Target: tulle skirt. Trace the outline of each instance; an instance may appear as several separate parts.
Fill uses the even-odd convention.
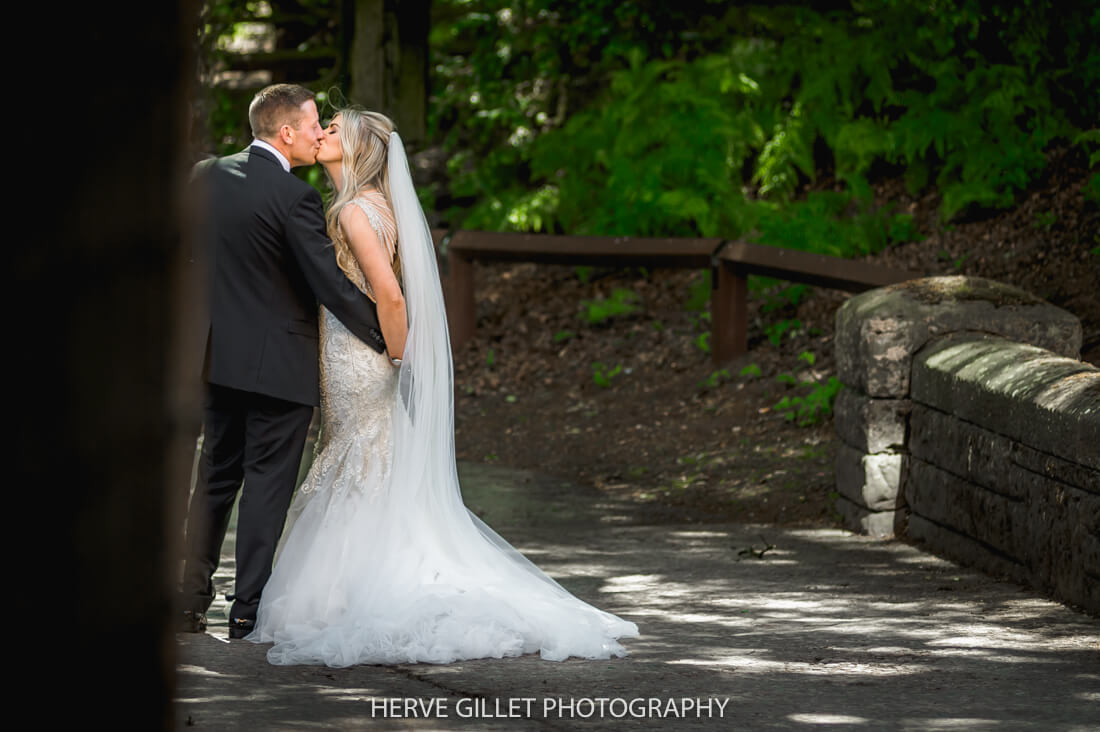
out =
[[[386,465],[366,441],[353,439],[342,445],[328,444],[295,499],[271,579],[263,592],[256,628],[248,640],[272,644],[267,659],[277,665],[318,664],[341,667],[358,664],[447,663],[464,659],[509,657],[538,652],[546,661],[573,658],[602,659],[626,654],[618,638],[638,636],[637,626],[581,601],[548,577],[464,507],[460,499],[417,501],[417,492],[386,483]]]

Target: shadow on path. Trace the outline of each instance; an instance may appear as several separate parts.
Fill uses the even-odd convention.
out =
[[[544,662],[537,657],[460,662],[444,666],[274,667],[265,662],[266,646],[225,641],[224,618],[205,635],[180,635],[177,718],[181,729],[450,729],[545,729],[722,726],[733,729],[859,729],[870,730],[1009,729],[1096,730],[1100,716],[1100,623],[1015,585],[1001,582],[898,543],[885,543],[833,529],[806,530],[744,525],[640,525],[628,505],[606,501],[593,491],[528,472],[488,466],[460,466],[467,505],[569,590],[595,605],[637,622],[643,637],[625,642],[631,656],[607,661]],[[222,595],[231,588],[232,561],[216,577]],[[387,708],[386,701],[434,706],[430,709]]]

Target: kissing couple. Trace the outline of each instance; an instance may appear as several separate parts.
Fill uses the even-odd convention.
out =
[[[340,109],[322,129],[313,93],[299,85],[277,84],[260,90],[248,107],[254,142],[243,152],[198,163],[192,179],[202,205],[199,229],[208,269],[209,325],[204,363],[203,442],[198,480],[189,507],[179,630],[203,633],[215,589],[212,580],[239,490],[235,585],[229,619],[229,637],[271,644],[266,656],[272,664],[392,664],[540,654],[545,660],[625,656],[619,638],[638,636],[636,625],[579,601],[464,507],[454,454],[453,369],[446,317],[431,233],[413,185],[402,140],[387,116],[355,108]],[[319,404],[323,422],[319,451],[301,487],[294,488],[313,408]],[[290,173],[291,167],[322,164],[333,190],[327,212],[316,190]]]

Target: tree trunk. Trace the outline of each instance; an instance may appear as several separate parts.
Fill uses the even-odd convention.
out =
[[[348,94],[349,101],[386,114],[392,118],[404,140],[414,146],[425,141],[427,129],[427,103],[429,0],[355,0],[354,32],[349,61],[351,84]]]

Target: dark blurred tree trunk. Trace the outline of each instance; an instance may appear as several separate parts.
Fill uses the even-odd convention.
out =
[[[395,122],[404,140],[416,146],[426,138],[427,117],[429,0],[350,0],[355,6],[355,25],[349,61],[351,84],[348,96],[350,101],[389,115]]]
[[[319,87],[337,82],[338,77],[336,68],[340,63],[338,47],[331,45],[329,32],[337,23],[340,1],[306,7],[298,0],[269,0],[275,33],[275,53],[258,61],[272,72],[272,83],[296,83]]]
[[[11,238],[8,254],[19,316],[15,318],[14,444],[9,449],[10,520],[27,532],[21,554],[9,554],[9,569],[29,571],[27,582],[13,581],[8,621],[30,647],[27,662],[45,667],[22,674],[48,700],[33,707],[20,694],[16,701],[38,723],[61,729],[119,726],[149,730],[173,728],[174,650],[171,608],[174,595],[177,517],[173,515],[187,486],[197,423],[197,354],[173,351],[182,344],[180,322],[191,317],[178,292],[183,265],[181,198],[198,7],[193,0],[156,3],[125,1],[105,4],[73,5],[49,23],[49,47],[78,62],[80,82],[65,85],[50,95],[70,113],[65,125],[54,125],[51,144],[18,146],[12,180],[28,194],[17,212],[25,234]],[[28,112],[41,121],[43,101],[9,95],[9,105],[39,104]],[[44,22],[37,16],[20,25],[28,27]]]

